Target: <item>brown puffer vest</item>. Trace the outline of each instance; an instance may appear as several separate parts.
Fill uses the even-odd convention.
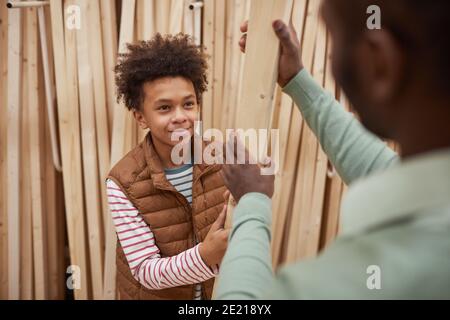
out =
[[[195,246],[195,236],[200,243],[206,236],[212,223],[216,220],[224,205],[223,195],[226,190],[220,171],[222,165],[193,164],[192,208],[183,195],[177,191],[166,178],[161,161],[155,150],[149,133],[144,141],[131,151],[113,167],[109,174],[109,178],[115,182],[139,211],[144,220],[148,224],[154,235],[156,244],[160,250],[161,257],[174,256]],[[159,290],[149,290],[136,281],[131,272],[122,248],[118,242],[116,253],[117,274],[116,279],[120,299],[146,300],[175,299],[191,300],[194,296],[194,285],[189,285]],[[211,279],[202,283],[203,299],[211,299],[214,279]],[[203,147],[207,146],[203,142]]]

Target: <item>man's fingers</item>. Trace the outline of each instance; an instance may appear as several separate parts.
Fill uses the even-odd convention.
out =
[[[243,34],[245,35],[242,35],[239,41],[239,45],[241,52],[245,53],[246,46],[247,34]]]
[[[240,31],[244,33],[248,31],[248,20],[246,20],[242,22],[240,26]]]
[[[245,144],[245,136],[244,138],[238,130],[237,133],[234,137],[235,157],[239,158],[240,155],[242,158],[242,152],[244,156],[245,165],[246,164],[255,164],[258,162],[254,159],[256,159],[249,151],[246,147]],[[237,159],[236,162],[234,163],[237,163]]]

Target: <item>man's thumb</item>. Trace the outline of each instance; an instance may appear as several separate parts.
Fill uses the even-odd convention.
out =
[[[292,47],[292,43],[290,38],[290,34],[289,30],[287,26],[284,22],[280,20],[277,20],[273,22],[273,28],[275,32],[276,35],[280,41],[281,46],[286,49],[290,49]]]

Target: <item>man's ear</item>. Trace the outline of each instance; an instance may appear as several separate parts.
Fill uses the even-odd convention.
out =
[[[363,54],[366,60],[366,65],[365,72],[371,84],[372,98],[381,105],[391,102],[400,91],[403,84],[404,76],[404,53],[394,37],[389,31],[383,29],[381,30],[374,30],[366,31],[364,44],[362,48]]]
[[[133,115],[136,120],[138,124],[142,129],[146,129],[149,128],[149,127],[146,120],[141,111],[133,110]]]

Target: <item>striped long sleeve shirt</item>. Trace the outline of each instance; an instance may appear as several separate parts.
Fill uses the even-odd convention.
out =
[[[153,233],[137,209],[120,189],[112,180],[108,179],[106,183],[110,210],[118,238],[123,249],[133,276],[140,284],[149,289],[156,290],[192,284],[197,284],[195,288],[196,293],[194,299],[201,299],[201,283],[217,275],[218,267],[211,268],[206,265],[199,254],[199,244],[175,256],[162,258],[159,249],[156,245]],[[184,195],[191,205],[192,199],[192,164],[175,169],[166,170],[166,177],[180,193]]]

